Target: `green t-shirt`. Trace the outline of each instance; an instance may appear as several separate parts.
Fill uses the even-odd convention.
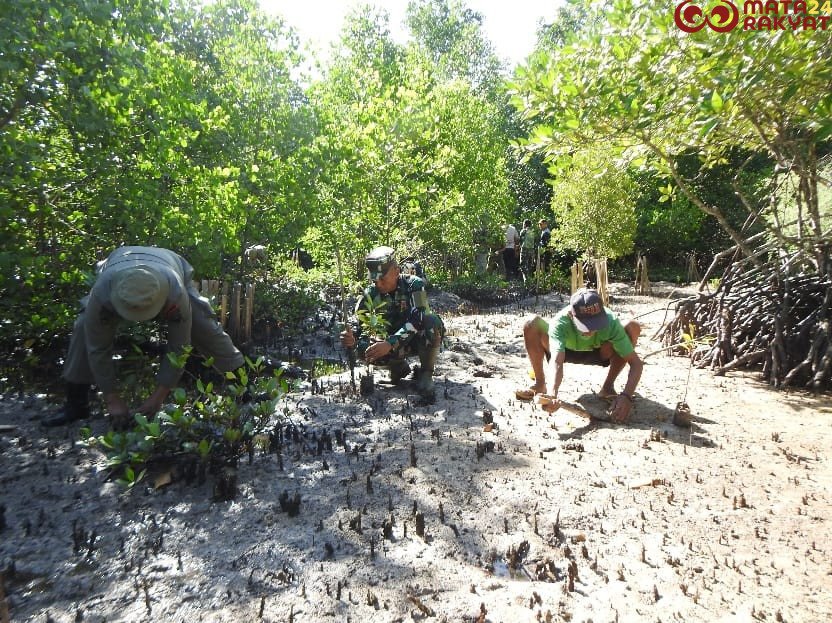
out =
[[[615,352],[623,358],[629,356],[634,350],[631,340],[624,330],[623,326],[616,316],[608,310],[604,310],[609,320],[605,328],[588,336],[583,336],[579,331],[568,314],[570,307],[568,306],[561,310],[549,325],[548,332],[550,339],[550,350],[555,353],[568,350],[577,351],[591,351],[599,348],[603,342],[611,342]]]

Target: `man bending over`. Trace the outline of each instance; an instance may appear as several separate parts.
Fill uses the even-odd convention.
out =
[[[629,419],[634,394],[643,370],[643,363],[635,351],[635,346],[641,331],[640,325],[633,319],[624,324],[611,312],[605,309],[598,291],[590,289],[581,289],[570,298],[570,305],[561,310],[550,323],[536,315],[524,324],[524,338],[526,350],[534,373],[535,383],[528,392],[530,399],[536,394],[547,394],[543,359],[549,360],[554,353],[554,377],[551,395],[555,400],[547,410],[553,411],[560,407],[557,398],[563,375],[563,363],[608,366],[608,372],[599,394],[604,399],[612,400],[611,417],[615,422],[624,423]],[[625,365],[629,366],[627,380],[622,391],[617,393],[613,385]]]

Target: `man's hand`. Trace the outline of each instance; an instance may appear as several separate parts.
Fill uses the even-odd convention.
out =
[[[109,393],[104,396],[106,407],[110,417],[113,429],[120,431],[128,430],[131,420],[128,406],[117,392]]]
[[[557,397],[549,395],[544,394],[540,394],[537,398],[538,402],[543,410],[549,413],[553,413],[561,407],[561,403]]]
[[[368,347],[365,353],[365,360],[370,363],[383,357],[390,353],[392,349],[392,345],[386,341],[380,341],[374,343]]]
[[[619,394],[615,399],[610,410],[610,415],[613,421],[620,424],[626,423],[629,419],[630,414],[632,407],[632,399],[628,396],[624,394]]]
[[[348,328],[340,333],[340,339],[341,343],[345,348],[349,349],[354,347],[356,342],[355,337],[351,329]]]
[[[114,392],[113,393],[109,393],[104,396],[108,413],[114,417],[127,416],[129,412],[128,406],[118,393]]]
[[[156,415],[161,409],[165,399],[168,396],[170,389],[164,386],[158,386],[154,392],[138,407],[137,411],[145,416],[152,417]]]

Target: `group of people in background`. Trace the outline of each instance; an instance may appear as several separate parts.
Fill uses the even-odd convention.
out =
[[[551,262],[551,232],[547,219],[543,218],[538,221],[539,235],[533,226],[531,219],[525,219],[522,228],[519,233],[513,224],[509,223],[505,224],[504,239],[504,246],[496,252],[501,253],[505,272],[507,278],[522,277],[526,282],[536,270],[547,271]]]

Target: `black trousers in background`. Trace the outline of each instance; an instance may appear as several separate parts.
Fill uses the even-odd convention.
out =
[[[517,275],[517,259],[514,248],[505,248],[503,251],[503,260],[507,277]]]

